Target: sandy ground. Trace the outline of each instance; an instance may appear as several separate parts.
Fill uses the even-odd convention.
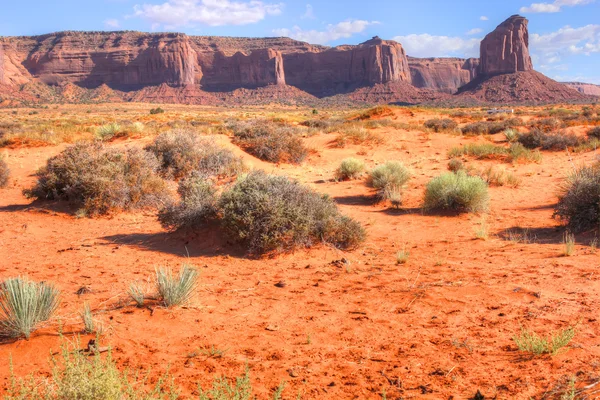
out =
[[[433,177],[446,171],[449,147],[484,139],[380,128],[385,143],[375,146],[349,146],[340,150],[330,144],[336,135],[320,134],[306,139],[307,145],[316,150],[302,166],[277,166],[254,159],[221,138],[255,167],[296,178],[335,199],[343,212],[359,220],[367,228],[368,240],[360,249],[347,253],[323,246],[270,259],[252,260],[209,230],[192,234],[164,232],[152,211],[119,214],[108,218],[78,219],[65,204],[30,202],[21,192],[35,182],[34,171],[65,146],[0,150],[6,157],[13,174],[8,188],[0,190],[0,278],[24,275],[36,280],[54,282],[64,294],[58,318],[27,340],[0,343],[0,386],[6,388],[9,382],[8,361],[11,356],[18,377],[37,371],[49,373],[49,354],[59,349],[58,325],[69,340],[83,331],[78,314],[85,300],[90,303],[98,321],[104,326],[102,341],[114,348],[113,355],[121,367],[154,371],[153,379],[167,367],[186,397],[195,393],[198,382],[206,388],[216,375],[239,376],[247,363],[258,398],[268,398],[276,386],[285,380],[284,398],[323,399],[379,399],[385,390],[388,399],[467,399],[480,391],[486,398],[513,399],[539,398],[574,376],[580,388],[594,381],[600,371],[600,324],[597,313],[600,302],[599,258],[588,246],[594,235],[578,235],[575,256],[563,257],[563,230],[552,216],[557,187],[574,165],[593,162],[595,153],[574,154],[544,152],[542,164],[515,165],[493,162],[523,179],[520,188],[491,187],[491,212],[487,215],[423,214],[420,208],[425,185]],[[149,279],[157,265],[179,266],[186,261],[201,269],[201,283],[193,305],[182,309],[140,309],[122,300],[130,281]],[[402,209],[395,210],[374,201],[363,180],[336,182],[331,179],[340,161],[347,156],[363,158],[369,167],[388,160],[401,160],[413,170]],[[518,351],[512,339],[523,326],[545,334],[576,325],[576,337],[560,355],[529,358]],[[509,232],[528,227],[533,243],[518,243],[508,240]],[[214,347],[226,351],[222,357],[188,356],[198,349]],[[485,218],[491,235],[488,240],[476,240],[474,232]],[[403,248],[411,252],[407,264],[397,265],[395,254]],[[411,118],[399,112],[396,119],[417,122],[428,115]],[[75,294],[83,286],[91,288],[91,294]],[[140,145],[139,141],[129,140],[116,145]],[[470,165],[485,166],[490,162],[469,161]],[[285,288],[274,286],[284,280]]]

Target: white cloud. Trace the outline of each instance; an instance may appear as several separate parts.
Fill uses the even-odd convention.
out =
[[[542,35],[534,33],[530,35],[530,47],[534,52],[542,54],[546,58],[552,57],[563,54],[584,54],[588,55],[592,53],[600,52],[600,25],[589,24],[589,25],[577,28],[566,26],[554,32]]]
[[[314,10],[312,5],[310,4],[306,4],[306,9],[305,13],[301,16],[301,19],[315,19]]]
[[[334,24],[330,24],[324,31],[310,30],[304,30],[297,26],[295,26],[291,29],[284,28],[273,30],[273,33],[279,36],[286,36],[298,40],[316,44],[324,44],[343,38],[349,38],[355,34],[363,32],[367,27],[380,23],[376,21],[354,20],[350,20]]]
[[[426,34],[412,34],[404,36],[397,36],[392,39],[401,43],[406,50],[407,54],[414,57],[438,57],[449,56],[472,57],[478,57],[479,53],[481,38],[471,38],[467,39],[459,37],[437,36]]]
[[[154,28],[161,25],[173,27],[197,24],[202,24],[212,26],[235,25],[244,25],[258,22],[271,15],[280,15],[284,4],[269,4],[256,0],[242,1],[220,0],[167,0],[167,2],[157,5],[148,4],[134,5],[134,16],[143,18],[151,22]]]
[[[120,26],[120,24],[118,20],[116,19],[108,19],[104,21],[104,26],[107,28],[113,29],[121,27]]]
[[[475,28],[470,30],[467,32],[467,35],[475,35],[481,33],[483,30],[479,28]]]
[[[480,19],[482,21],[487,21],[490,19],[486,16],[481,16]]]
[[[593,2],[596,0],[556,0],[551,3],[534,3],[527,7],[522,7],[520,10],[521,13],[556,13],[561,11],[564,6],[571,7],[575,6],[588,4]]]

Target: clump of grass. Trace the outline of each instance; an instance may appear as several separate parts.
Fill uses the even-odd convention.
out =
[[[337,171],[336,175],[337,179],[342,180],[355,179],[359,177],[365,169],[365,165],[363,161],[355,158],[346,158],[341,162],[340,166]]]
[[[132,282],[129,286],[127,292],[130,298],[134,300],[138,308],[139,307],[143,307],[144,305],[146,296],[145,291],[141,285],[137,282]]]
[[[39,199],[66,200],[79,207],[88,215],[105,214],[120,210],[156,206],[162,203],[166,197],[165,183],[157,174],[159,164],[154,156],[138,148],[131,148],[124,150],[105,147],[101,142],[78,142],[48,160],[46,165],[37,174],[38,180],[34,187],[25,191],[26,196]]]
[[[449,161],[448,166],[448,170],[455,172],[462,170],[466,170],[466,166],[465,165],[460,159],[456,158],[453,158]]]
[[[575,336],[575,332],[574,328],[570,327],[556,333],[552,334],[547,338],[542,337],[536,333],[524,328],[523,327],[519,335],[512,337],[519,350],[523,352],[527,352],[537,356],[545,354],[549,354],[553,356],[557,355],[564,347],[566,347]]]
[[[564,250],[564,255],[567,256],[572,256],[575,252],[575,237],[572,233],[566,232],[563,238]]]
[[[174,275],[170,268],[162,267],[156,269],[156,282],[160,300],[168,307],[173,307],[187,304],[193,297],[198,278],[198,274],[197,270],[189,265],[184,264],[177,275]]]
[[[192,131],[179,129],[163,133],[156,137],[152,144],[146,146],[146,150],[155,155],[159,159],[161,172],[164,176],[179,179],[189,175],[194,172],[207,177],[228,177],[237,175],[245,169],[242,160],[231,151],[216,144],[213,138],[199,135]]]
[[[96,131],[96,137],[101,140],[105,141],[110,140],[116,137],[122,132],[122,128],[120,124],[114,122],[98,127]]]
[[[283,176],[269,175],[261,171],[255,171],[238,180],[234,186],[222,194],[219,204],[222,217],[222,225],[227,235],[233,240],[247,246],[250,253],[259,254],[270,252],[285,251],[298,247],[309,247],[318,242],[322,241],[340,248],[354,248],[364,240],[365,232],[359,223],[341,215],[334,201],[327,196],[319,194],[295,181]]]
[[[193,174],[179,182],[178,192],[180,196],[180,202],[168,201],[159,211],[158,218],[162,226],[168,229],[173,230],[184,228],[197,228],[216,216],[218,209],[218,200],[217,190],[212,182],[197,174]]]
[[[335,144],[339,147],[344,147],[348,144],[353,144],[357,145],[364,144],[378,144],[383,142],[383,139],[378,135],[369,131],[363,127],[353,124],[348,125],[344,125],[338,129],[339,133],[338,137],[335,140]]]
[[[250,379],[249,367],[246,367],[245,374],[242,376],[236,378],[232,381],[225,377],[218,377],[213,382],[212,388],[206,391],[203,390],[200,386],[198,387],[199,395],[199,400],[227,400],[231,399],[240,400],[250,400],[254,399],[252,385]]]
[[[486,217],[482,217],[480,221],[479,226],[475,228],[475,237],[478,239],[486,241],[489,237],[489,229]]]
[[[11,385],[8,391],[7,400],[37,399],[68,399],[89,400],[112,399],[145,399],[150,400],[173,399],[178,397],[177,391],[172,387],[166,388],[167,375],[160,378],[154,386],[148,388],[148,383],[146,379],[138,379],[136,374],[132,374],[127,371],[120,371],[112,357],[112,353],[109,349],[107,356],[103,358],[97,350],[91,357],[87,353],[80,351],[80,345],[77,340],[71,344],[65,341],[61,345],[60,355],[52,358],[52,373],[49,378],[20,380],[12,376]]]
[[[17,337],[24,337],[28,339],[33,331],[37,329],[40,324],[50,319],[58,307],[60,294],[58,290],[52,285],[44,282],[40,283],[35,282],[20,278],[9,278],[0,285],[0,336]]]
[[[369,173],[368,182],[367,180],[369,186],[377,190],[378,195],[381,199],[392,201],[400,205],[402,201],[402,191],[404,186],[411,177],[411,173],[401,162],[395,161],[390,161],[376,167]]]
[[[507,142],[512,143],[518,141],[519,137],[520,136],[518,131],[515,129],[509,128],[504,131],[505,139],[506,137]]]
[[[80,314],[80,316],[84,325],[84,331],[87,333],[91,333],[95,332],[95,323],[93,317],[93,316],[89,303],[85,302],[84,305],[83,309]]]
[[[234,142],[239,145],[246,151],[260,159],[271,162],[285,162],[295,164],[301,163],[308,155],[308,149],[305,147],[301,137],[301,130],[297,127],[289,126],[265,120],[256,120],[252,121],[238,121],[229,124],[229,128],[233,131],[234,137]]]
[[[518,118],[512,118],[502,121],[480,122],[476,122],[468,124],[461,128],[462,133],[466,135],[477,135],[496,134],[504,131],[507,129],[522,125],[523,121]]]
[[[159,107],[155,107],[157,108],[152,108],[149,113],[152,115],[161,114],[165,112],[164,109],[163,109]]]
[[[476,143],[474,144],[468,144],[461,147],[455,147],[451,149],[448,154],[451,158],[459,157],[464,156],[470,156],[474,157],[478,159],[493,159],[505,157],[508,152],[508,149],[504,147],[495,145],[490,143]]]
[[[393,111],[391,107],[386,105],[380,105],[382,106],[377,106],[367,110],[359,114],[355,119],[360,120],[364,120],[373,118],[378,117],[382,117],[392,115]]]
[[[401,264],[406,264],[408,261],[410,256],[410,252],[406,249],[406,245],[405,245],[402,250],[397,252],[396,255],[396,263],[400,265]]]
[[[555,209],[554,215],[564,220],[571,231],[578,232],[594,229],[598,229],[600,225],[600,164],[597,163],[591,166],[585,166],[578,169],[568,176],[560,188],[558,196],[559,199]]]
[[[7,186],[9,182],[10,174],[10,170],[6,162],[3,157],[0,156],[0,188],[3,188]]]
[[[515,188],[520,185],[520,179],[513,174],[503,169],[497,169],[492,166],[489,166],[477,174],[490,185],[493,186],[506,186]]]
[[[526,163],[540,163],[542,160],[542,154],[537,150],[530,150],[526,148],[520,143],[512,143],[508,150],[508,161],[515,163],[521,162]]]
[[[454,120],[446,118],[442,119],[435,118],[437,119],[431,119],[424,122],[425,127],[432,130],[437,133],[447,131],[454,131],[458,128],[458,124]]]
[[[487,211],[489,203],[488,185],[481,178],[469,176],[463,171],[456,172],[458,173],[449,172],[431,180],[426,187],[424,202],[424,207],[427,211],[436,209],[443,210],[445,209],[459,211],[476,212]]]

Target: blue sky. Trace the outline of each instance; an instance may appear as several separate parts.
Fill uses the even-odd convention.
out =
[[[64,30],[109,30],[176,31],[198,35],[250,36],[254,37],[285,36],[325,45],[356,44],[375,36],[401,41],[409,55],[421,57],[430,56],[478,56],[479,42],[483,36],[512,14],[520,13],[530,19],[530,48],[536,69],[555,79],[566,81],[582,81],[600,84],[600,0],[378,0],[317,1],[313,0],[66,0],[51,1],[43,0],[11,1],[5,0],[0,17],[0,35],[7,36],[40,34]]]

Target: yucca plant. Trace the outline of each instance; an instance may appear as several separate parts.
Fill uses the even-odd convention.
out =
[[[24,278],[19,277],[8,279],[0,285],[0,334],[12,337],[19,337],[23,336],[28,339],[33,331],[38,328],[40,323],[49,320],[58,307],[59,303],[60,292],[52,285],[44,282],[40,283],[34,282]]]
[[[197,270],[189,265],[184,264],[176,277],[170,268],[159,268],[156,270],[157,286],[160,298],[167,307],[171,307],[186,304],[191,300],[197,282],[198,274]]]

